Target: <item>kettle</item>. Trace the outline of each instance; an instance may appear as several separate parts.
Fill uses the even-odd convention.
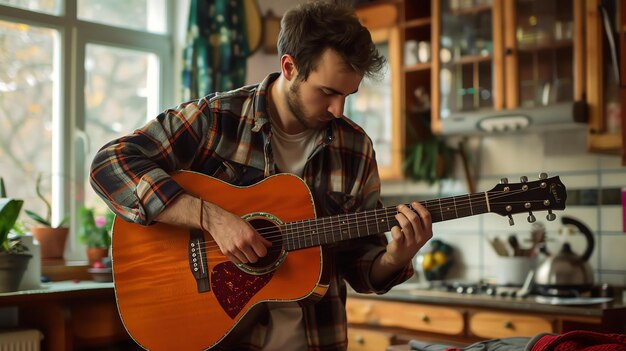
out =
[[[573,252],[569,243],[565,242],[560,250],[557,254],[547,257],[539,266],[536,271],[535,278],[535,286],[539,293],[543,295],[560,296],[578,296],[583,292],[590,291],[594,284],[593,270],[589,264],[588,260],[593,251],[595,243],[593,235],[588,227],[573,218],[564,216],[562,220],[563,225],[568,226],[574,226],[585,236],[587,243],[584,253],[580,256]]]

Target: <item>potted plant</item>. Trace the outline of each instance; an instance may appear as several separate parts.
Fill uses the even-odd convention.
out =
[[[37,177],[36,190],[36,194],[44,203],[46,207],[46,216],[41,216],[30,210],[26,209],[25,213],[38,224],[31,228],[31,232],[40,245],[42,259],[59,259],[63,258],[67,237],[69,230],[65,225],[70,217],[64,217],[58,224],[54,225],[51,222],[51,206],[49,202],[43,195],[41,191],[41,174]]]
[[[26,253],[25,247],[17,240],[12,240],[9,235],[18,217],[23,204],[23,200],[7,198],[3,180],[0,176],[0,292],[8,292],[17,290],[24,273],[32,256]]]
[[[112,227],[114,219],[114,214],[108,210],[105,216],[96,217],[93,209],[84,207],[79,210],[79,221],[80,225],[79,230],[79,238],[81,242],[87,246],[87,256],[90,267],[96,262],[101,262],[103,258],[108,256],[111,243],[110,231]]]

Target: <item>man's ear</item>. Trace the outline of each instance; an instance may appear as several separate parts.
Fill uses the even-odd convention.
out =
[[[289,81],[290,81],[296,77],[298,72],[295,64],[295,60],[293,56],[286,54],[284,54],[281,58],[281,72],[284,77]]]

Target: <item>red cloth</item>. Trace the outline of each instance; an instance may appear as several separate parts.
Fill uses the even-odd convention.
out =
[[[620,351],[626,351],[626,334],[605,334],[587,331],[573,331],[558,335],[545,335],[538,340],[533,347],[531,351]]]

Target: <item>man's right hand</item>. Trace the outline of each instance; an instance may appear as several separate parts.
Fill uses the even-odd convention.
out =
[[[156,217],[155,221],[180,226],[184,226],[192,228],[201,228],[209,232],[219,247],[221,251],[228,259],[237,264],[253,263],[267,254],[267,250],[272,244],[258,233],[248,222],[212,203],[206,201],[202,201],[196,197],[188,194],[181,194]],[[202,204],[202,222],[200,226],[200,214]]]
[[[204,211],[202,227],[206,229],[218,245],[221,251],[228,259],[237,264],[254,263],[260,258],[267,254],[267,249],[273,244],[258,233],[248,222],[212,203],[202,201]]]

